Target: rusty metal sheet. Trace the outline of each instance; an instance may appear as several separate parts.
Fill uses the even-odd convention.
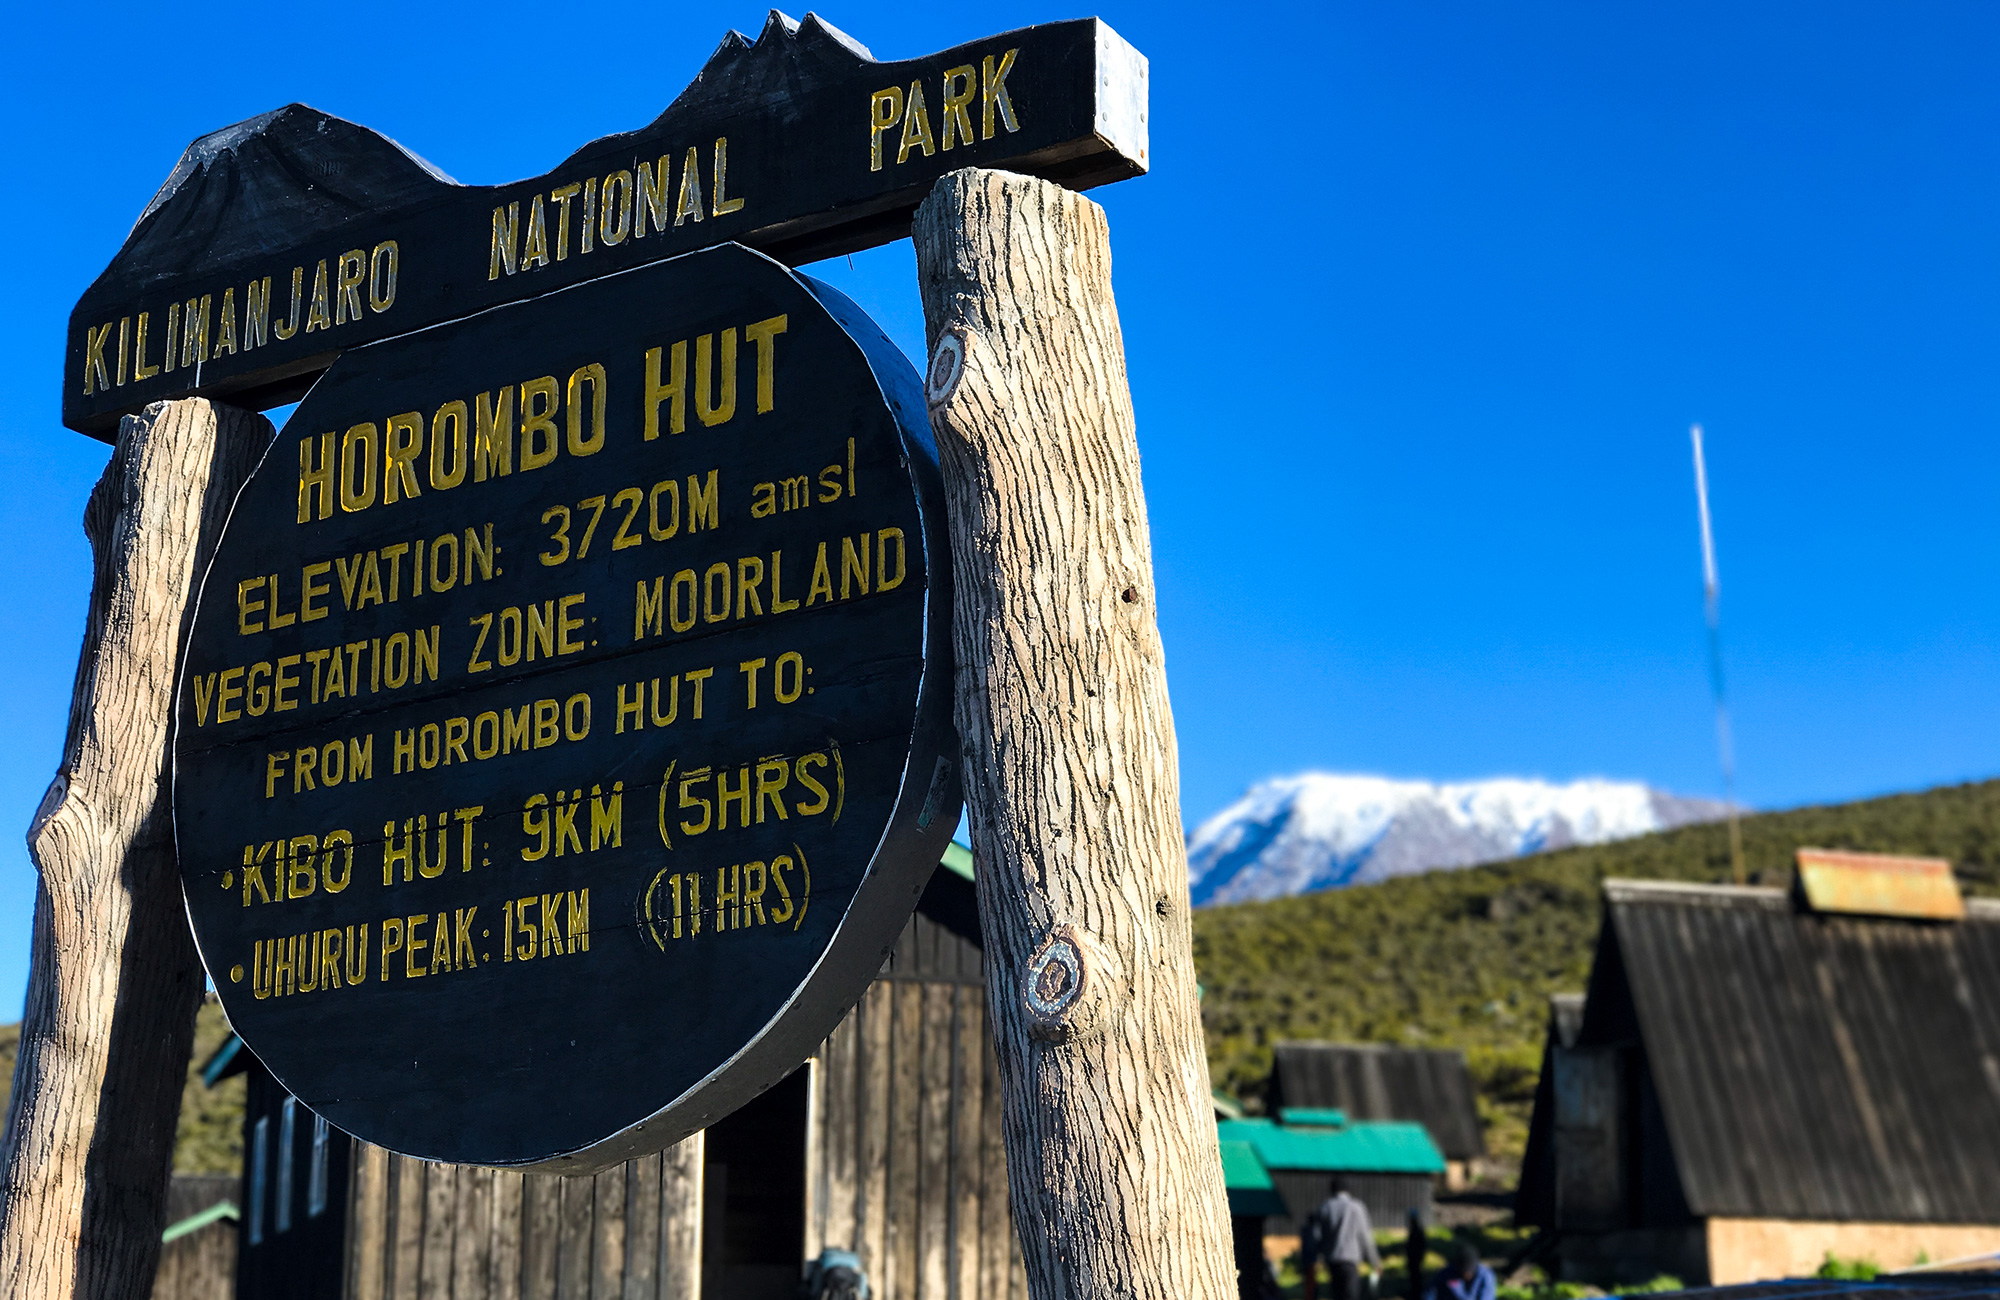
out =
[[[1949,920],[1963,920],[1966,910],[1949,862],[1943,859],[1894,856],[1803,848],[1796,853],[1800,879],[1809,907],[1818,912]]]

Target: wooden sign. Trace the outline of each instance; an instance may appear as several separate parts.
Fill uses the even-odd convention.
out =
[[[942,174],[971,165],[1022,172],[1081,188],[1142,174],[1147,169],[1146,60],[1096,18],[1048,24],[968,43],[928,57],[885,64],[813,15],[796,25],[775,11],[755,43],[731,33],[693,82],[650,126],[588,144],[548,174],[502,186],[461,186],[376,132],[294,103],[192,143],[113,260],[71,313],[62,415],[71,428],[110,440],[120,417],[154,401],[200,394],[259,408],[297,399],[343,350],[724,241],[744,243],[793,265],[906,237],[912,210]],[[646,68],[640,58],[617,65],[622,75]]]
[[[654,263],[343,354],[310,391],[237,501],[199,602],[178,697],[173,809],[184,887],[202,956],[236,1030],[287,1088],[339,1127],[392,1150],[443,1161],[587,1170],[664,1146],[720,1117],[796,1065],[863,992],[937,862],[959,815],[941,490],[916,373],[852,302],[759,253],[727,245]]]

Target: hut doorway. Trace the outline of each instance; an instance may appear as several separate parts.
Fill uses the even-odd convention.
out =
[[[707,1129],[703,1175],[704,1228],[702,1293],[704,1300],[792,1300],[797,1295],[805,1247],[806,1147],[810,1071],[802,1066],[777,1085]]]

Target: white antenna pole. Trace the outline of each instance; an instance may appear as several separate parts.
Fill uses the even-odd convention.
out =
[[[1727,707],[1719,622],[1719,581],[1710,511],[1701,424],[1690,425],[1702,547],[1705,610],[1708,633],[1711,684],[1716,720],[1719,759],[1723,778],[1733,877],[1738,885],[1745,883],[1746,875],[1737,805],[1734,794],[1734,764],[1732,739]]]

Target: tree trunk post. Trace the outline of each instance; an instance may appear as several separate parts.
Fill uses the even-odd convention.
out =
[[[1232,1242],[1197,998],[1175,740],[1155,611],[1150,542],[1104,211],[1091,201],[1044,180],[971,168],[944,177],[916,213],[914,235],[930,357],[924,386],[943,468],[953,549],[956,718],[964,747],[990,1010],[1003,1092],[1010,1195],[1034,1299],[1222,1300],[1235,1294]]]
[[[94,552],[94,580],[63,759],[28,833],[29,848],[40,871],[24,1020],[0,1160],[0,1293],[13,1296],[145,1300],[154,1285],[179,1106],[205,979],[185,917],[172,835],[168,748],[179,658],[196,594],[233,499],[271,438],[264,417],[193,398],[155,404],[122,422],[113,457],[89,499],[83,522]]]

